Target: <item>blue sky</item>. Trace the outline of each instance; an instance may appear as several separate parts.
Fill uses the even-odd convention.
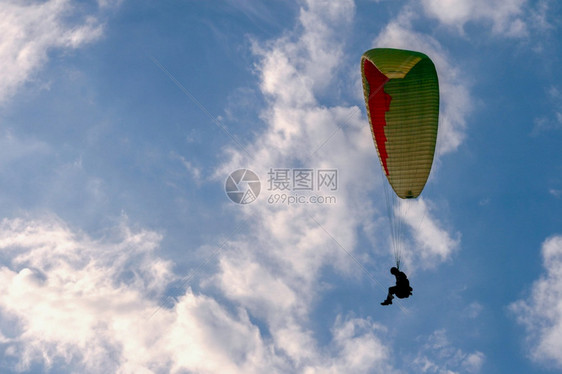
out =
[[[562,371],[562,145],[561,6],[553,0],[294,1],[15,1],[0,1],[0,207],[0,372],[237,373],[549,373]],[[364,106],[359,63],[362,53],[377,46],[423,51],[434,60],[440,80],[440,127],[434,168],[422,196],[404,211],[403,266],[414,287],[413,297],[388,307],[379,306],[394,278],[387,272],[393,263],[383,181]],[[269,170],[337,170],[337,188],[285,193],[334,199],[331,203],[275,204],[277,191],[269,189]],[[252,169],[261,179],[260,196],[250,204],[234,204],[225,193],[225,179],[236,169]]]

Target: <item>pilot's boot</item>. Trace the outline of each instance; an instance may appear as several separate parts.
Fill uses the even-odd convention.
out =
[[[380,304],[382,305],[391,305],[392,303],[393,296],[389,296],[391,297],[387,297],[387,299]]]

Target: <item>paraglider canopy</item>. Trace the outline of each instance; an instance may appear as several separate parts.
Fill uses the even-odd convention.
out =
[[[439,91],[437,74],[433,63],[425,54],[418,52],[386,48],[376,48],[364,53],[361,60],[362,81],[366,106],[373,137],[381,165],[385,175],[397,196],[403,199],[416,198],[424,188],[432,166],[437,135],[439,104]]]

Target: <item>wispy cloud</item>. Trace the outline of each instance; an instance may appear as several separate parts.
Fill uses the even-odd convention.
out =
[[[452,234],[443,228],[439,226],[439,222],[432,217],[429,204],[421,197],[414,201],[404,201],[400,203],[403,206],[397,207],[398,213],[401,217],[411,229],[414,241],[410,250],[403,256],[407,258],[407,262],[423,268],[431,268],[450,257],[453,252],[457,249],[460,242],[460,233]]]
[[[539,362],[554,364],[557,368],[562,368],[562,240],[562,236],[557,235],[549,238],[542,243],[542,251],[544,274],[533,284],[530,294],[525,298],[510,305],[510,309],[516,317],[518,322],[527,330],[528,342],[530,357]]]
[[[562,94],[559,88],[555,86],[551,86],[546,93],[546,97],[552,108],[552,113],[534,119],[534,126],[531,135],[535,136],[546,132],[558,130],[562,130]]]
[[[186,171],[191,175],[193,179],[196,183],[200,183],[201,181],[201,169],[193,165],[193,163],[184,157],[175,153],[171,153],[170,157],[175,160],[178,160],[182,165],[185,171]]]
[[[527,35],[527,31],[528,27],[524,19],[524,16],[526,0],[496,0],[492,1],[478,0],[454,0],[450,1],[430,0],[423,0],[422,5],[427,15],[435,18],[445,25],[458,29],[462,33],[465,25],[470,22],[480,22],[484,24],[490,24],[493,34],[511,37],[521,37]]]
[[[53,150],[45,143],[36,139],[23,139],[14,135],[11,131],[7,130],[0,134],[0,173],[8,171],[10,165],[20,160],[32,157],[36,157],[39,155],[45,155]]]
[[[549,189],[549,193],[555,197],[558,198],[562,197],[562,189]]]
[[[117,366],[118,360],[114,358],[119,346],[133,350],[137,342],[129,341],[127,329],[136,314],[144,310],[147,314],[150,304],[145,297],[151,294],[161,292],[164,285],[164,277],[169,275],[170,263],[154,258],[153,253],[161,239],[157,233],[145,231],[132,232],[126,225],[122,225],[104,241],[93,240],[82,233],[74,231],[57,218],[52,216],[41,219],[29,220],[24,219],[4,220],[0,223],[0,249],[4,260],[0,271],[2,294],[0,309],[4,318],[13,321],[15,328],[8,330],[5,324],[1,328],[8,347],[6,355],[13,358],[13,369],[26,371],[34,361],[49,367],[61,359],[68,364],[73,363],[88,370],[104,371]],[[148,330],[130,329],[139,331],[141,341],[146,339]]]
[[[490,31],[492,36],[499,38],[506,38],[524,40],[535,39],[534,35],[543,35],[554,28],[555,19],[548,19],[555,14],[552,10],[556,1],[548,0],[529,1],[525,0],[495,0],[491,1],[479,0],[451,0],[447,1],[435,0],[422,0],[420,4],[425,15],[436,20],[441,24],[453,30],[464,37],[471,37],[464,31],[467,25],[476,25],[483,30]],[[541,50],[540,41],[535,40],[535,50]]]
[[[416,372],[431,373],[455,373],[459,372],[468,373],[480,373],[486,358],[481,351],[467,352],[455,347],[450,343],[445,330],[438,330],[433,333],[423,344],[419,354],[412,362],[412,366]]]
[[[102,26],[99,20],[92,16],[73,20],[74,4],[68,0],[52,0],[44,2],[29,2],[3,1],[0,5],[0,57],[3,67],[0,73],[0,103],[5,101],[14,94],[21,85],[30,80],[33,76],[48,59],[48,51],[54,48],[70,49],[79,47],[97,39],[102,35]]]

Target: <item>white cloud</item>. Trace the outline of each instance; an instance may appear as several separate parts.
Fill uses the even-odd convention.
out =
[[[512,37],[521,37],[527,35],[528,29],[524,17],[526,0],[423,0],[422,5],[427,15],[435,18],[445,25],[457,28],[461,33],[466,24],[470,22],[482,22],[486,24],[491,24],[491,29],[494,34]]]
[[[557,368],[562,368],[562,236],[558,235],[548,238],[542,245],[543,266],[546,271],[532,286],[530,295],[526,299],[520,300],[510,305],[510,309],[516,316],[518,322],[524,326],[527,332],[530,356],[534,360],[545,363],[553,363]]]
[[[451,254],[457,249],[460,242],[459,234],[457,233],[455,238],[452,238],[450,233],[439,226],[439,223],[431,218],[431,211],[428,205],[422,197],[415,200],[401,201],[397,208],[397,214],[402,216],[405,223],[409,225],[412,231],[414,241],[413,245],[414,249],[404,254],[410,264],[414,264],[426,268],[431,268],[450,257]]]
[[[49,50],[56,48],[77,48],[99,38],[102,32],[102,27],[97,19],[93,17],[87,17],[76,24],[68,21],[73,14],[73,3],[69,0],[51,0],[44,2],[31,2],[3,1],[0,5],[0,57],[3,67],[0,73],[0,103],[6,101],[23,84],[31,79],[33,75],[47,60]]]
[[[169,273],[169,263],[151,257],[161,238],[155,233],[143,231],[134,233],[124,226],[117,231],[115,240],[103,242],[92,240],[83,234],[74,232],[58,219],[49,217],[43,220],[5,219],[0,223],[0,247],[4,264],[0,271],[2,290],[1,308],[2,314],[17,322],[17,330],[12,332],[5,355],[10,352],[19,359],[15,368],[26,370],[34,362],[41,362],[48,367],[58,360],[62,360],[68,364],[76,360],[85,368],[101,370],[115,365],[111,359],[122,343],[124,348],[131,344],[124,328],[135,320],[134,315],[143,310],[147,314],[152,304],[143,299],[149,294],[161,292]]]
[[[545,132],[562,129],[562,94],[559,88],[555,86],[551,86],[547,92],[547,98],[551,105],[553,109],[551,115],[544,115],[540,117],[535,118],[534,125],[531,135],[535,136]]]
[[[415,372],[428,373],[450,374],[461,373],[479,373],[485,361],[485,355],[479,351],[468,353],[460,349],[453,346],[449,341],[445,330],[437,330],[432,334],[422,346],[418,355],[412,362],[412,366]]]
[[[540,31],[546,31],[551,30],[555,28],[556,21],[549,20],[549,17],[553,16],[555,19],[557,12],[551,10],[551,4],[556,2],[553,0],[538,0],[540,1],[531,2],[532,8],[526,12],[529,13],[529,19],[527,23],[529,26],[534,28]]]
[[[297,163],[306,163],[312,167],[329,167],[338,169],[339,185],[336,194],[361,185],[362,180],[370,184],[369,177],[376,178],[365,166],[374,155],[372,144],[367,136],[370,130],[360,121],[358,108],[324,107],[317,103],[316,94],[332,83],[331,78],[341,61],[344,33],[338,33],[335,24],[344,29],[349,25],[354,7],[352,2],[331,3],[311,1],[300,11],[302,34],[292,33],[265,45],[254,45],[254,51],[261,59],[257,67],[261,80],[261,91],[271,103],[261,116],[269,127],[258,136],[254,145],[247,148],[255,150],[255,158],[249,161],[243,153],[232,150],[231,162],[220,166],[216,177],[221,180],[233,170],[240,167],[249,167],[264,178],[270,168],[291,167]],[[283,287],[286,301],[299,300],[286,306],[291,313],[302,315],[311,306],[302,304],[304,299],[307,305],[314,296],[313,285],[318,279],[320,269],[332,260],[346,256],[323,230],[327,230],[351,251],[356,240],[353,225],[361,221],[360,215],[369,210],[368,205],[351,199],[349,208],[340,203],[330,207],[316,206],[276,207],[265,203],[267,191],[262,191],[262,202],[245,211],[258,225],[252,246],[245,245],[232,255],[224,256],[222,264],[224,270],[241,269],[240,263],[256,266],[243,288],[252,298],[251,304],[257,303],[265,310],[277,310],[266,290],[256,293],[252,286],[260,283],[264,274],[275,274],[267,283],[276,289]],[[224,272],[221,276],[221,283],[226,293],[237,292],[228,287],[238,277]],[[347,127],[325,144],[339,124]],[[263,245],[267,248],[266,255],[255,256],[254,251],[262,251]],[[355,213],[349,210],[351,205],[360,207]],[[281,315],[286,309],[282,307],[275,314]],[[351,225],[340,225],[342,218]],[[287,270],[279,275],[279,268]],[[268,186],[263,180],[263,190]],[[321,227],[310,217],[315,217]]]
[[[303,370],[303,373],[309,374],[316,373],[370,373],[374,372],[385,373],[394,373],[398,372],[388,363],[391,357],[391,352],[384,342],[376,336],[375,332],[379,332],[384,331],[384,328],[364,319],[352,318],[343,318],[339,315],[334,326],[332,333],[334,337],[332,345],[328,351],[323,363],[316,368],[308,367]]]
[[[158,307],[155,301],[167,285],[178,278],[170,270],[171,264],[155,255],[162,236],[156,233],[142,230],[135,232],[123,224],[101,241],[92,239],[84,234],[72,230],[58,219],[51,217],[41,220],[3,220],[0,224],[0,252],[5,266],[0,267],[0,312],[5,323],[0,324],[3,343],[3,356],[14,364],[10,367],[3,366],[3,370],[27,371],[31,365],[40,364],[47,368],[62,363],[69,371],[94,372],[149,372],[155,371],[180,372],[186,370],[204,373],[258,373],[270,368],[275,372],[276,365],[271,348],[260,336],[259,329],[250,322],[247,314],[241,309],[231,312],[211,298],[203,295],[196,295],[188,288],[171,309]]]

